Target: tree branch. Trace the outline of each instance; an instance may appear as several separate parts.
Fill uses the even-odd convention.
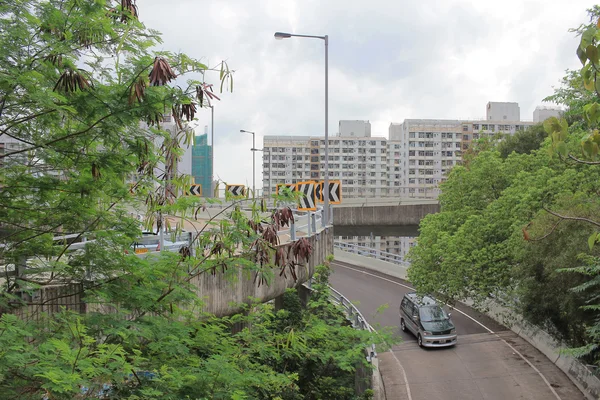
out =
[[[550,214],[562,219],[563,220],[570,220],[586,222],[598,227],[600,227],[600,223],[586,218],[580,217],[571,217],[562,215],[548,209],[547,207],[543,206],[543,209]]]
[[[589,165],[600,165],[600,161],[596,162],[592,161],[587,161],[579,159],[570,154],[567,157],[577,162],[578,163]]]

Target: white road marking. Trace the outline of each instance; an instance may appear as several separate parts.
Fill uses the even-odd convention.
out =
[[[516,349],[492,330],[483,324],[467,314],[456,308],[453,309],[475,322],[486,330],[491,334],[495,335],[498,339],[505,343],[513,352],[521,357],[542,379],[557,399],[562,400],[558,394],[543,374],[526,358]],[[406,288],[411,290],[415,290],[411,286],[396,282],[390,279],[386,278],[367,272],[336,263],[332,262],[337,266],[365,274]],[[403,374],[409,394],[409,400],[411,399],[408,383],[405,372],[398,359],[392,350],[392,353],[399,365]]]

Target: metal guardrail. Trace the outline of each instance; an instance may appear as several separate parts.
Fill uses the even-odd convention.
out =
[[[352,302],[332,287],[328,285],[329,289],[329,301],[341,307],[347,319],[352,325],[353,329],[365,330],[373,333],[377,333],[371,326]],[[374,343],[367,348],[367,360],[372,363],[372,359],[377,357],[376,348]],[[311,286],[311,280],[310,280],[303,285],[310,290],[313,290]]]
[[[282,235],[289,234],[291,240],[295,241],[297,237],[297,233],[302,232],[307,236],[311,236],[317,232],[320,227],[324,228],[326,225],[323,219],[323,206],[318,206],[316,211],[302,211],[292,208],[294,219],[289,228],[279,230],[277,235]],[[143,236],[132,243],[132,249],[138,256],[145,257],[151,254],[155,254],[161,252],[160,243],[160,234],[149,234]],[[194,236],[193,232],[185,231],[173,238],[170,233],[164,233],[162,251],[178,252],[182,246],[187,246],[191,244]],[[88,239],[86,234],[82,235],[77,233],[56,236],[52,239],[56,242],[63,241],[69,245],[68,252],[84,249],[89,244],[94,243],[96,239]],[[6,276],[18,275],[17,267],[15,264],[0,265]],[[32,261],[40,262],[39,258],[34,257],[22,261],[21,266],[26,269],[30,268],[34,268]],[[7,247],[0,243],[0,249]],[[332,221],[332,213],[330,213],[330,221]]]
[[[378,259],[384,261],[401,265],[407,267],[411,264],[404,260],[402,256],[384,251],[365,246],[355,244],[351,243],[347,243],[340,241],[334,241],[334,247],[339,249],[345,251],[363,256]]]

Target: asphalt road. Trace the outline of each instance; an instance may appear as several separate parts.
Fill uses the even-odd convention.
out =
[[[366,270],[349,264],[336,261],[332,264],[333,272],[330,278],[331,285],[354,303],[364,316],[375,329],[388,326],[394,328],[402,337],[403,341],[416,341],[415,337],[410,333],[401,332],[399,328],[399,316],[398,312],[400,303],[404,294],[414,291],[408,282],[392,277]],[[473,320],[461,313],[446,307],[446,311],[452,313],[451,318],[456,327],[458,335],[482,333],[489,332],[476,321],[480,321],[490,328],[495,331],[506,330],[506,328],[484,315],[465,306],[457,305],[456,308],[475,319]]]
[[[419,348],[413,335],[399,331],[398,308],[403,295],[413,290],[407,282],[349,264],[336,261],[332,263],[333,272],[330,278],[331,285],[354,303],[368,321],[376,330],[387,326],[402,335],[403,342],[387,352],[378,354],[379,367],[388,400],[489,400],[493,399],[570,400],[585,400],[584,396],[560,369],[528,343],[498,323],[464,305],[458,304],[454,310],[450,310],[458,335],[458,344],[450,348],[428,349]]]

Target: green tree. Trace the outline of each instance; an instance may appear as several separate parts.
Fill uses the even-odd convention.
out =
[[[498,150],[503,158],[508,157],[513,151],[520,154],[528,154],[535,150],[539,149],[547,136],[542,124],[538,124],[517,132],[513,135],[507,135],[498,145]]]
[[[178,253],[165,252],[155,257],[140,258],[131,253],[131,245],[140,235],[140,222],[130,216],[132,211],[144,213],[146,227],[167,228],[175,233],[205,205],[204,201],[178,196],[190,180],[177,174],[175,166],[183,148],[192,138],[186,125],[200,109],[216,98],[204,77],[217,73],[222,87],[232,90],[232,73],[224,62],[210,67],[184,54],[152,51],[161,36],[137,21],[138,9],[134,0],[63,0],[51,1],[17,0],[0,3],[0,134],[8,144],[0,155],[0,258],[3,263],[0,294],[0,397],[4,399],[76,399],[80,398],[169,399],[193,398],[234,399],[354,398],[354,368],[365,364],[364,347],[379,338],[351,328],[332,304],[326,303],[326,279],[322,280],[306,313],[293,307],[277,312],[268,304],[252,305],[242,314],[220,319],[200,311],[203,305],[190,282],[198,275],[222,271],[234,277],[241,268],[259,284],[269,284],[275,273],[293,273],[295,265],[306,263],[311,251],[307,241],[300,239],[291,256],[277,249],[277,228],[289,223],[289,208],[267,213],[261,205],[252,203],[252,217],[246,217],[236,202],[221,213],[226,217],[194,233],[193,243]],[[67,289],[84,297],[87,313],[66,309],[28,315],[22,312],[25,305],[44,307],[59,300]],[[175,133],[163,130],[163,119],[170,114],[178,126]],[[85,237],[88,241],[85,249],[70,252],[71,243]],[[165,215],[178,217],[176,226],[169,227]],[[51,294],[37,301],[34,296],[41,291]],[[54,236],[70,234],[71,238],[57,241]],[[232,335],[233,325],[245,328]],[[292,295],[286,297],[297,305]]]
[[[478,300],[485,300],[491,297],[513,307],[530,321],[542,326],[572,346],[578,346],[574,353],[600,363],[597,351],[599,340],[598,298],[597,267],[600,251],[597,247],[599,222],[595,219],[600,211],[598,155],[599,134],[597,128],[600,118],[597,87],[598,47],[600,7],[590,9],[591,23],[576,29],[581,38],[577,53],[583,65],[582,72],[569,72],[561,87],[549,98],[567,106],[566,119],[551,118],[542,125],[550,140],[545,140],[539,127],[499,143],[496,150],[487,148],[475,153],[469,163],[453,169],[447,181],[441,185],[442,193],[440,200],[442,211],[423,220],[417,246],[409,254],[412,264],[408,275],[421,292],[437,292],[451,300],[469,297]]]

